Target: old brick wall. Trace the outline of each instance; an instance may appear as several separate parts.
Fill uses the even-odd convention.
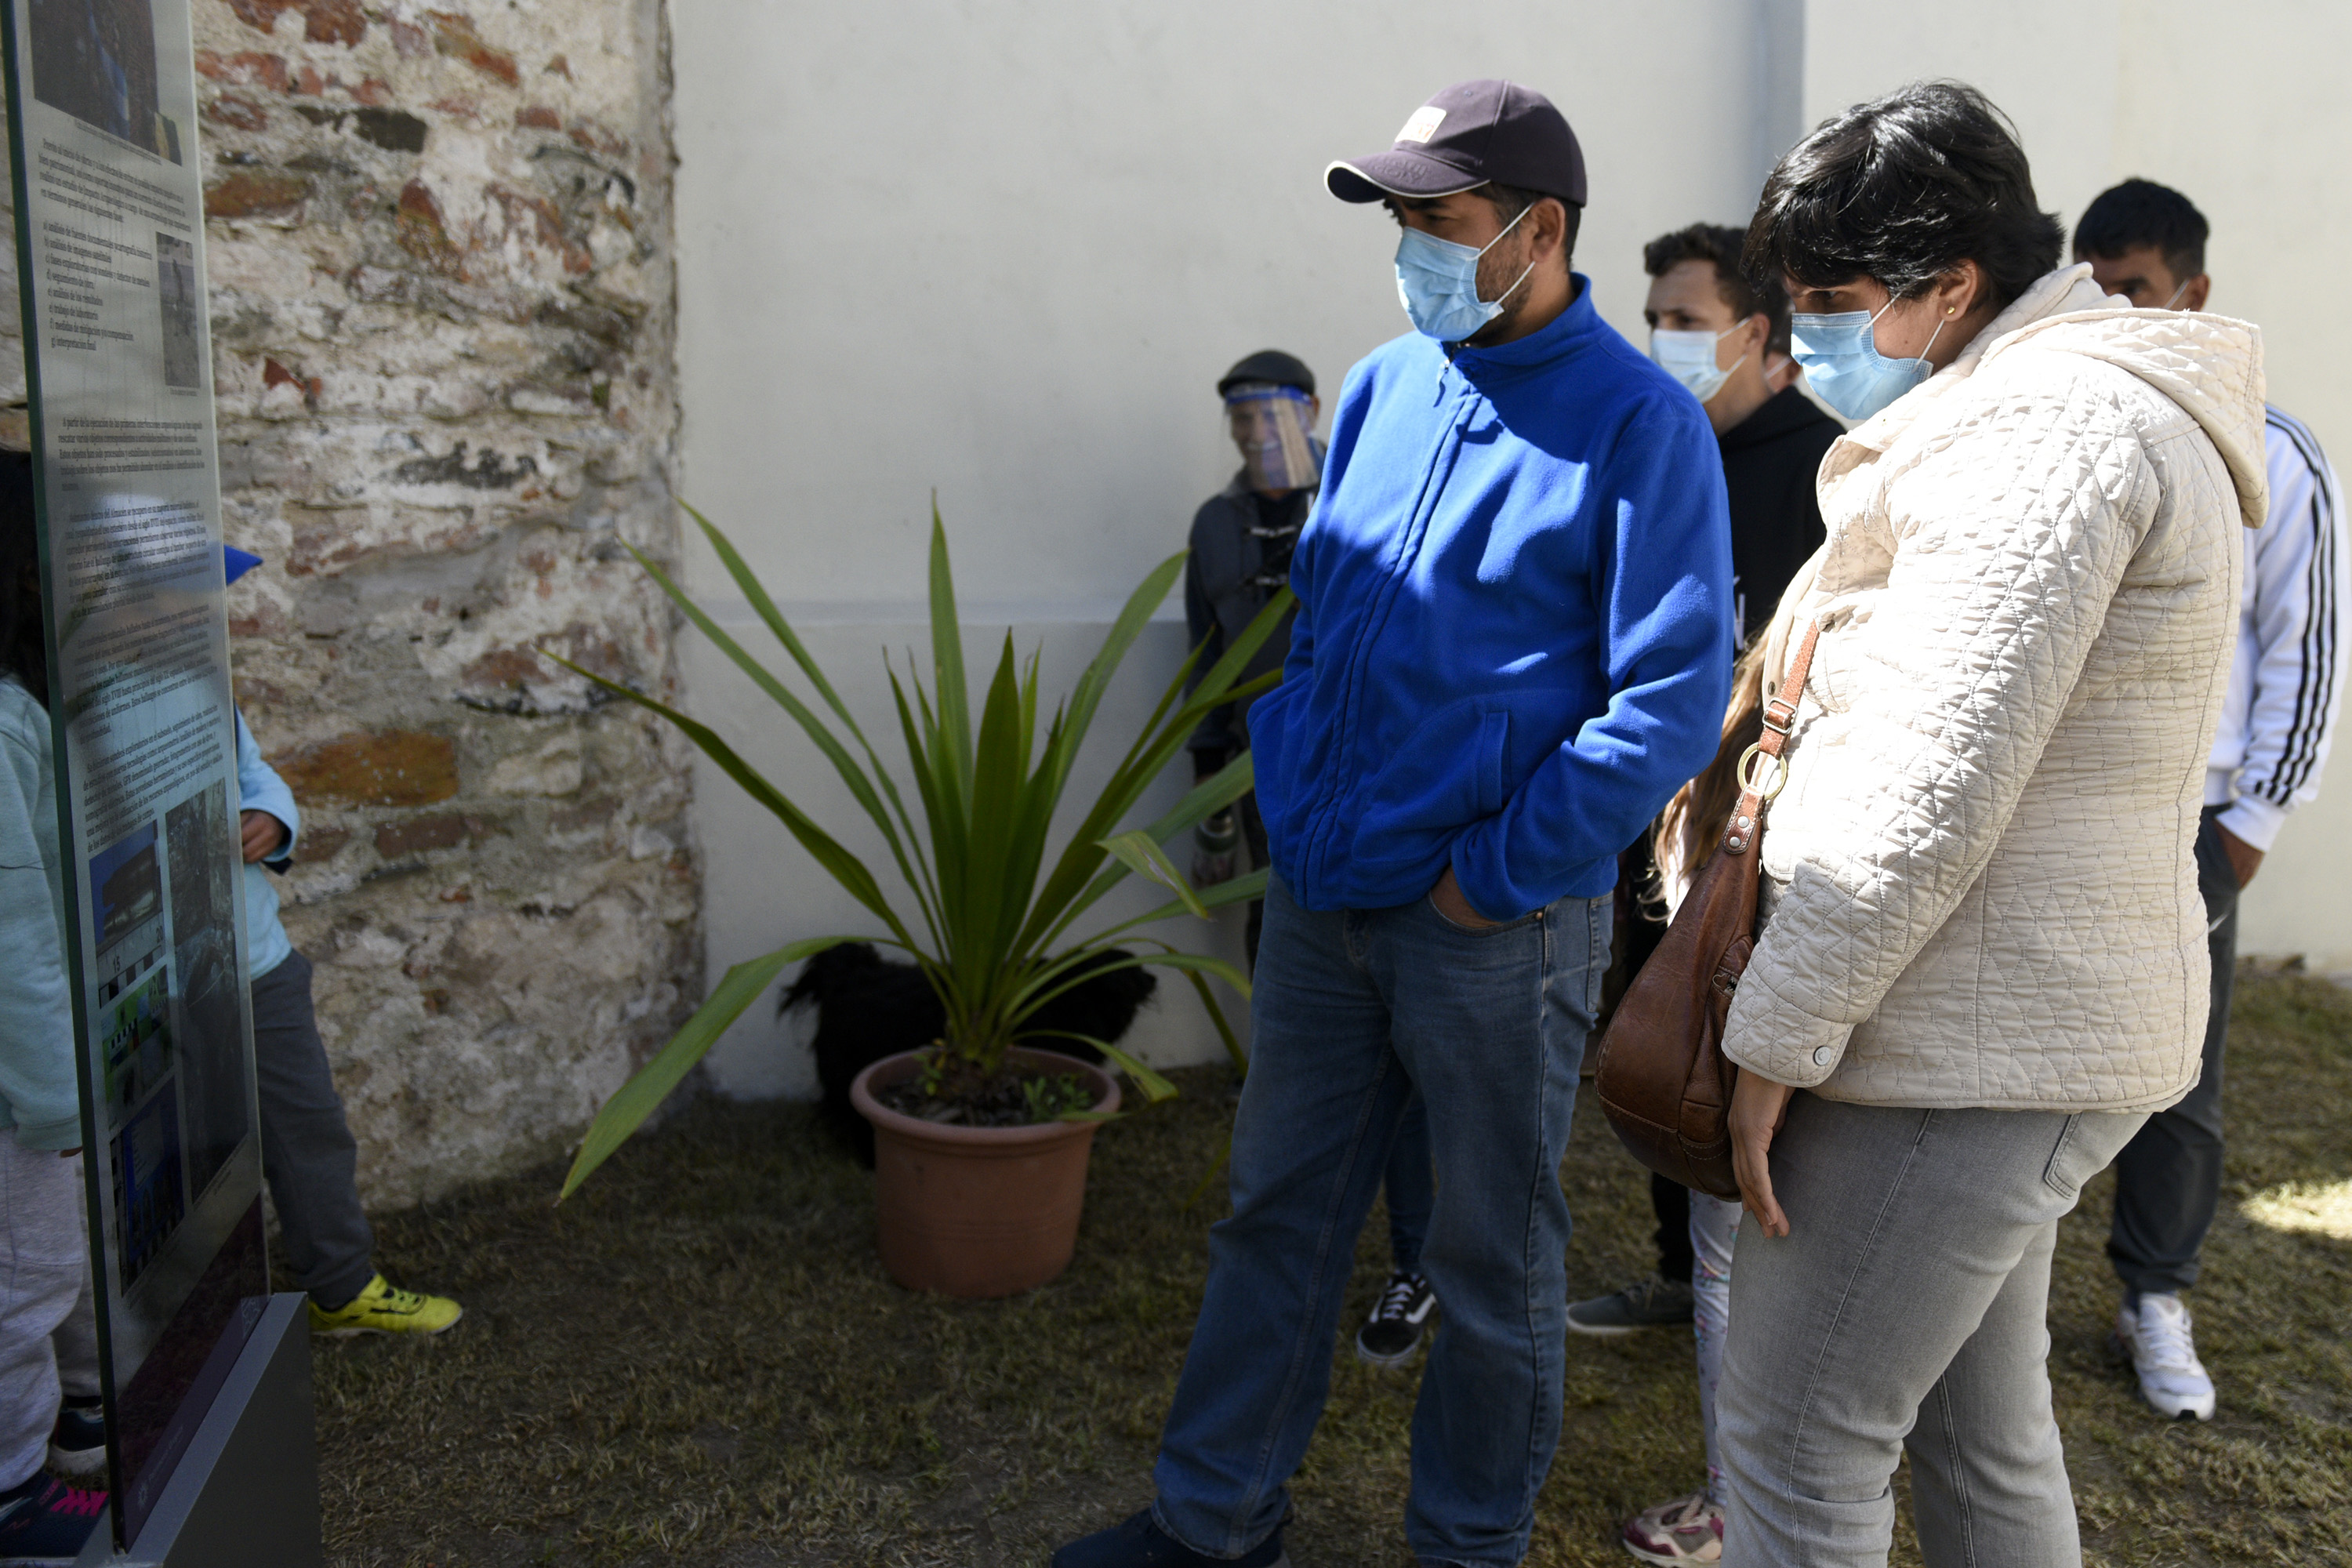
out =
[[[243,710],[306,812],[298,865],[285,886],[288,931],[314,963],[321,1026],[362,1149],[362,1184],[373,1203],[403,1204],[557,1152],[699,998],[699,940],[685,752],[667,730],[537,657],[542,646],[648,690],[676,687],[669,613],[622,545],[668,557],[677,545],[670,482],[675,422],[666,39],[660,0],[529,0],[464,9],[338,0],[195,0],[226,537],[268,560],[230,593],[234,658]]]

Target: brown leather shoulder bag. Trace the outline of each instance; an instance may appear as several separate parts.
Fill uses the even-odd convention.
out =
[[[1631,1153],[1649,1169],[1718,1199],[1738,1200],[1727,1117],[1738,1069],[1720,1049],[1733,993],[1754,949],[1764,810],[1788,777],[1781,758],[1819,634],[1818,623],[1808,625],[1778,695],[1765,706],[1761,737],[1740,759],[1738,795],[1716,854],[1710,856],[1656,948],[1626,990],[1601,1039],[1594,1085],[1609,1121]]]

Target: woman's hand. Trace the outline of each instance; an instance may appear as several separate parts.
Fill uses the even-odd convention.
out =
[[[1767,1237],[1784,1237],[1790,1234],[1790,1226],[1774,1196],[1769,1165],[1769,1149],[1786,1117],[1794,1089],[1764,1078],[1752,1071],[1742,1070],[1738,1077],[1727,1118],[1735,1171],[1745,1209],[1756,1217]]]

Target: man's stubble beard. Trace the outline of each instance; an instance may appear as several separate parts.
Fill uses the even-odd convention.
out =
[[[1507,259],[1500,257],[1501,247],[1480,257],[1475,280],[1480,300],[1490,302],[1506,289],[1511,290],[1499,313],[1465,342],[1474,348],[1492,342],[1515,331],[1523,314],[1534,277],[1528,251],[1531,243],[1521,231],[1514,231],[1520,243],[1509,247],[1513,253]]]

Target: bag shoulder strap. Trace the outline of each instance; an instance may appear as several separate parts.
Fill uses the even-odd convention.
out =
[[[1760,738],[1743,753],[1738,771],[1742,792],[1725,828],[1721,847],[1727,854],[1743,855],[1760,836],[1760,821],[1764,806],[1779,794],[1788,776],[1781,754],[1791,730],[1820,631],[1819,621],[1810,622],[1790,658],[1780,691],[1764,706]],[[1768,785],[1758,778],[1751,766],[1759,756],[1772,763]]]

